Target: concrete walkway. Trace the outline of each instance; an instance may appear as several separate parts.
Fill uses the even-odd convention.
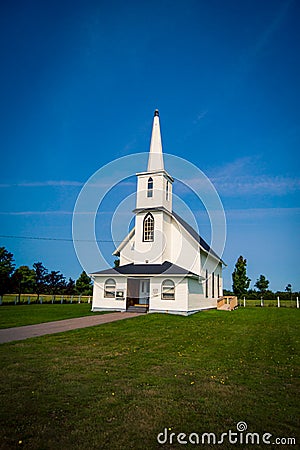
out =
[[[32,325],[4,329],[0,329],[0,344],[14,341],[23,340],[29,338],[62,332],[77,329],[89,327],[135,317],[141,315],[141,313],[116,312],[107,314],[93,316],[89,316],[71,319],[62,320]]]

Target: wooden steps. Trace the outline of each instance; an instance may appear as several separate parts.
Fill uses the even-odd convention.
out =
[[[148,306],[146,305],[132,305],[134,306],[130,306],[127,308],[127,312],[138,313],[146,313],[148,310]]]
[[[221,306],[217,309],[219,310],[223,310],[230,311],[231,309],[231,308],[230,304],[225,304]]]

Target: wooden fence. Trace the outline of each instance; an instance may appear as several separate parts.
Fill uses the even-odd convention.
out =
[[[92,296],[74,295],[54,295],[40,294],[39,299],[37,294],[22,294],[19,298],[19,295],[13,294],[8,294],[0,297],[0,305],[9,305],[42,304],[61,304],[84,303],[91,303],[92,299]]]

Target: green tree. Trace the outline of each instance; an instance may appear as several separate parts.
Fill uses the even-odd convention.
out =
[[[77,280],[75,284],[76,291],[78,294],[85,295],[92,295],[92,282],[90,278],[86,273],[87,272],[83,271]]]
[[[22,293],[28,293],[33,291],[34,290],[35,282],[35,271],[27,266],[23,265],[16,269],[11,278],[12,284],[12,288],[14,292],[18,293],[19,302]]]
[[[285,289],[285,290],[289,295],[290,293],[290,300],[292,297],[292,288],[291,284],[288,284]]]
[[[264,295],[268,288],[269,284],[269,282],[264,275],[260,275],[259,280],[258,278],[254,286],[258,289],[262,297]]]
[[[234,294],[239,298],[246,294],[248,287],[249,289],[250,281],[251,281],[247,276],[246,271],[247,261],[241,255],[236,262],[234,271],[232,274],[232,278],[233,282],[232,287]]]
[[[49,293],[55,296],[57,294],[62,293],[66,285],[65,278],[62,273],[59,272],[61,271],[51,271],[50,273],[46,275],[45,279],[45,283],[46,281],[48,287]]]
[[[65,294],[70,295],[76,294],[75,293],[75,281],[71,278],[70,277],[66,285],[65,290],[64,289]]]
[[[10,284],[11,280],[11,276],[14,270],[15,264],[14,266],[14,261],[13,254],[7,251],[5,247],[0,247],[0,296],[4,295],[5,293],[9,292]]]
[[[33,263],[33,267],[35,272],[35,292],[37,295],[37,300],[38,302],[41,293],[45,291],[46,284],[47,280],[48,271],[43,265],[41,262]]]

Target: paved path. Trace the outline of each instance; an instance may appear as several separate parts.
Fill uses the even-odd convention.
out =
[[[0,329],[0,344],[24,339],[67,331],[76,329],[89,327],[135,317],[141,315],[141,313],[116,312],[107,314],[93,316],[89,316],[71,319],[55,321],[51,322],[38,324],[4,329]]]

